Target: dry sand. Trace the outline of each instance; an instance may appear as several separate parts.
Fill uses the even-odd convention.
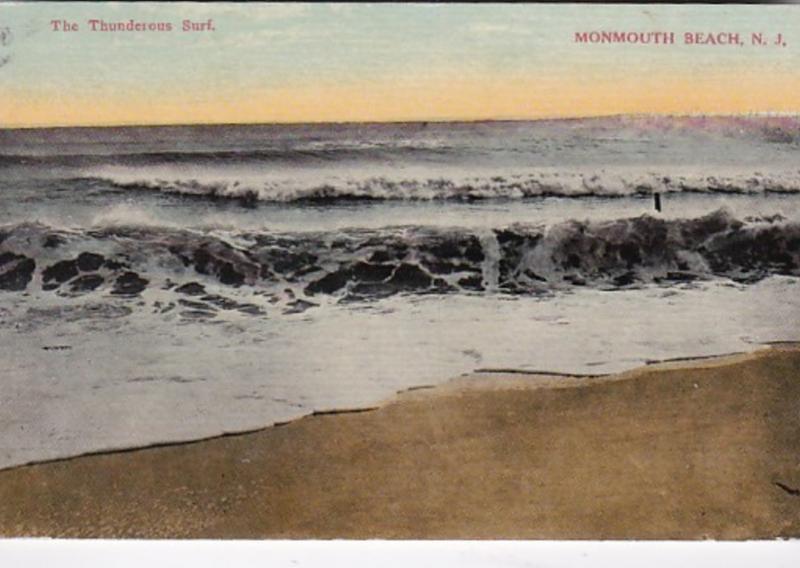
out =
[[[353,538],[742,539],[800,536],[800,349],[784,344],[751,355],[659,365],[604,378],[572,378],[518,374],[476,375],[440,387],[403,394],[374,410],[313,416],[256,432],[185,444],[81,457],[0,471],[0,533],[6,536],[224,538]]]

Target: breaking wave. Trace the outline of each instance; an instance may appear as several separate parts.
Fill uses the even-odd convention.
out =
[[[307,233],[197,231],[157,226],[110,225],[72,231],[38,224],[24,224],[0,228],[0,291],[38,290],[71,297],[92,293],[128,298],[137,297],[151,287],[176,292],[176,303],[207,316],[220,308],[260,315],[275,307],[288,312],[302,311],[320,303],[368,301],[397,294],[548,294],[581,285],[613,290],[646,284],[670,285],[712,278],[726,278],[748,284],[773,275],[800,276],[800,225],[779,217],[740,220],[721,210],[695,219],[663,220],[648,215],[605,222],[571,221],[547,227],[518,225],[482,231],[414,226]],[[244,290],[257,301],[242,303],[208,292],[206,288]]]
[[[342,201],[394,200],[399,201],[469,201],[499,199],[520,199],[542,197],[619,197],[649,195],[655,192],[676,193],[754,194],[777,193],[800,193],[800,172],[755,173],[735,175],[666,175],[651,173],[634,175],[598,173],[558,172],[540,171],[522,174],[462,177],[423,177],[399,178],[383,176],[327,177],[318,181],[297,176],[285,178],[212,174],[177,177],[173,174],[145,176],[135,170],[116,172],[89,178],[91,183],[106,182],[116,189],[150,191],[211,199],[231,199],[254,205],[260,202],[299,203],[328,203]]]

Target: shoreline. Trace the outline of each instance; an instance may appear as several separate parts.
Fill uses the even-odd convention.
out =
[[[286,423],[204,439],[85,454],[0,470],[0,535],[8,536],[179,538],[464,538],[651,539],[696,538],[746,539],[800,536],[800,468],[795,459],[800,450],[800,344],[780,342],[750,353],[665,361],[595,378],[536,373],[470,373],[437,386],[409,388],[373,407],[316,412]]]
[[[537,389],[545,385],[550,388],[586,386],[583,382],[587,380],[595,381],[605,379],[622,380],[629,374],[641,370],[655,369],[663,365],[701,363],[727,359],[733,357],[753,355],[776,346],[784,346],[800,349],[800,341],[788,340],[762,343],[753,351],[741,351],[708,355],[684,356],[661,360],[649,359],[644,364],[623,371],[593,374],[507,368],[478,368],[438,383],[416,385],[397,391],[391,395],[372,404],[363,406],[322,409],[316,409],[288,420],[281,420],[261,426],[239,430],[228,431],[196,438],[160,441],[141,445],[114,447],[88,451],[66,456],[30,461],[0,468],[0,473],[16,469],[62,462],[95,456],[109,455],[200,443],[224,438],[258,433],[269,429],[282,427],[312,417],[343,414],[355,414],[377,410],[419,391],[446,391],[454,386],[461,388],[479,388],[492,390],[496,387],[511,387],[515,381],[521,381],[530,386],[537,384]],[[572,382],[568,380],[576,380],[581,382]]]

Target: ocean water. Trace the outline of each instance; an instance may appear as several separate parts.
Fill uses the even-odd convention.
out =
[[[370,406],[409,387],[435,384],[475,370],[516,369],[591,374],[614,372],[662,359],[753,350],[769,341],[800,340],[800,121],[793,118],[620,118],[510,123],[171,127],[0,131],[0,468],[102,450],[194,439],[257,428],[323,410]],[[654,210],[653,193],[661,194],[662,211]]]

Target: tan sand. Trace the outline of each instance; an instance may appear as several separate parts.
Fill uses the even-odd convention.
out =
[[[440,387],[406,393],[372,411],[313,416],[257,432],[186,444],[90,456],[0,471],[0,532],[6,536],[39,535],[67,537],[344,538],[750,539],[800,536],[800,349],[786,344],[745,356],[659,365],[605,378],[572,378],[502,374],[493,376],[477,375]]]

